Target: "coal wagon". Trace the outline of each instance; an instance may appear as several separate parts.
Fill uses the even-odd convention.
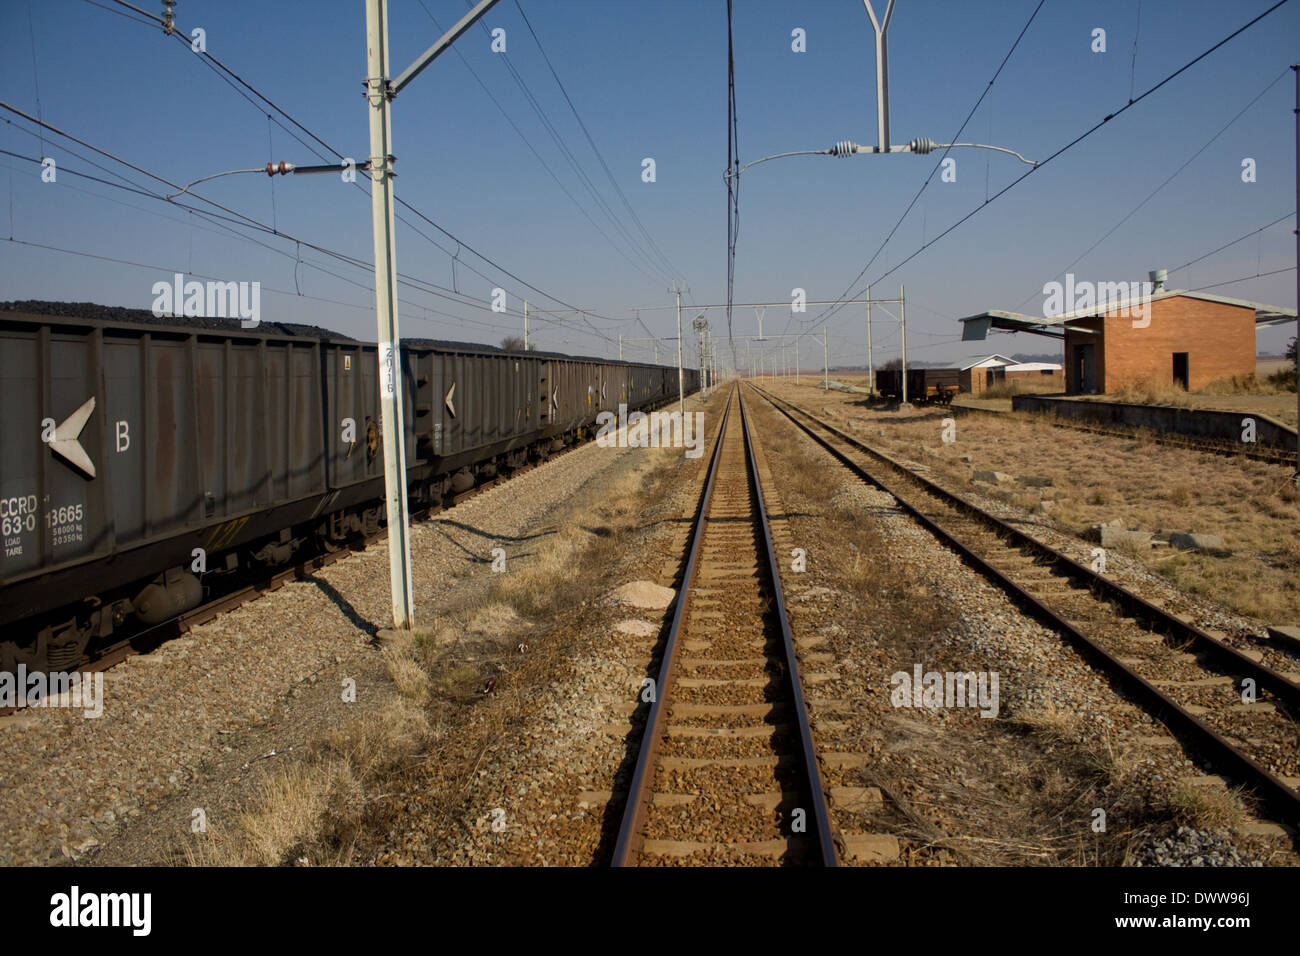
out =
[[[284,564],[304,549],[335,546],[355,535],[379,530],[383,516],[384,478],[375,347],[313,328],[269,325],[246,331],[233,322],[156,320],[147,313],[103,318],[0,310],[0,670],[75,667],[92,638],[106,637],[128,620],[160,623],[198,604],[213,575],[233,574],[251,566]],[[588,437],[601,410],[647,409],[676,397],[676,369],[534,352],[513,353],[479,345],[412,340],[402,343],[402,364],[408,500],[412,509],[440,505],[447,497]],[[687,389],[697,388],[697,376],[687,371]]]

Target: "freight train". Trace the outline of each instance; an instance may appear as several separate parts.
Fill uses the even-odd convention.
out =
[[[945,405],[951,404],[953,397],[960,391],[959,370],[955,368],[936,368],[925,367],[907,369],[907,396],[909,403],[925,404],[934,403]],[[901,373],[898,368],[890,369],[880,369],[875,372],[875,388],[883,397],[897,401],[901,400]]]
[[[0,310],[0,671],[75,669],[91,640],[107,638],[126,623],[159,624],[200,603],[210,576],[287,563],[305,547],[333,548],[382,526],[384,486],[376,347],[316,328],[266,323],[248,332],[231,320],[155,319],[150,313],[90,306],[16,303]],[[599,413],[647,409],[677,398],[677,368],[426,340],[404,340],[401,349],[408,501],[412,509],[435,506],[476,484],[545,457],[586,436]],[[698,374],[686,370],[686,390],[697,390]]]

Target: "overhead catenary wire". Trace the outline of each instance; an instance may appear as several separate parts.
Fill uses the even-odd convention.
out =
[[[1066,266],[1052,275],[1060,275],[1066,273],[1089,255],[1135,215],[1170,183],[1185,170],[1279,82],[1291,71],[1289,67],[1284,69],[1257,94],[1252,98],[1175,170],[1141,200],[1136,205],[1132,205],[1121,219]],[[1022,309],[1038,293],[1032,293],[1016,306],[1015,311]]]
[[[104,261],[157,272],[180,272],[173,267],[135,261],[102,254],[70,249],[49,244],[14,238],[6,240],[15,244],[96,260]],[[369,304],[361,304],[274,288],[263,284],[262,291],[294,298],[301,298],[324,302],[357,309],[371,310],[373,306]],[[460,321],[500,331],[511,331],[511,327],[492,324],[444,313],[412,300],[402,299],[402,302],[417,309],[454,318]],[[220,281],[219,277],[193,272],[184,274],[207,280]],[[416,315],[417,320],[429,321],[427,317]]]
[[[630,249],[643,258],[647,266],[662,278],[671,278],[671,273],[666,271],[635,239],[628,228],[601,194],[555,125],[514,64],[508,53],[504,52],[497,54],[518,88],[559,151],[597,207],[605,216]],[[478,24],[484,34],[490,36],[490,31],[485,20],[480,20]]]
[[[1232,284],[1253,279],[1267,277],[1297,270],[1295,265],[1264,272],[1257,271],[1255,274],[1238,277],[1234,279],[1218,282],[1188,290],[1189,291],[1204,291],[1204,290]]]
[[[163,202],[197,215],[228,231],[237,238],[254,243],[279,255],[297,259],[294,255],[233,230],[232,225],[258,230],[309,248],[369,273],[374,269],[372,263],[336,251],[275,229],[269,225],[223,206],[233,216],[225,216],[179,202],[160,193],[152,192],[126,180],[125,186],[65,167],[60,171]],[[476,308],[485,308],[480,301],[447,295],[451,290],[404,273],[398,274],[403,283],[424,293]],[[46,128],[73,139],[81,145],[167,185],[175,187],[174,183],[143,168],[127,163],[114,155],[46,124]],[[370,292],[373,285],[358,282],[304,259],[304,264]],[[39,164],[40,160],[3,150],[6,155]],[[443,315],[473,324],[484,324],[462,316],[439,312]],[[30,120],[26,115],[1,102],[0,107],[8,108]],[[565,325],[557,320],[554,324]],[[197,194],[188,194],[198,199]]]
[[[1167,270],[1171,274],[1198,263],[1234,245],[1261,233],[1274,226],[1296,215],[1296,211],[1294,210],[1264,225],[1224,244],[1198,257]]]
[[[641,234],[671,275],[681,275],[681,272],[662,250],[652,237],[635,211],[611,171],[604,157],[589,131],[552,63],[531,23],[518,0],[515,0],[515,6],[534,40],[550,72],[583,133],[601,165],[611,185],[617,193],[629,215]]]
[[[341,160],[347,156],[314,132],[211,53],[203,50],[197,53],[203,62],[230,79],[227,81],[238,85],[268,106],[333,156]],[[494,269],[533,292],[568,309],[582,311],[568,302],[524,280],[427,216],[405,199],[396,196],[397,204],[440,232],[451,241],[459,243],[463,248]],[[147,12],[124,0],[112,0],[116,5],[132,10],[160,26],[164,23],[163,19]],[[398,219],[450,257],[451,253],[444,249],[399,214]],[[172,35],[191,50],[191,42],[178,27]],[[462,260],[461,264],[489,282],[493,280]],[[356,186],[368,195],[368,189],[357,181]],[[307,146],[319,158],[324,158],[318,151]],[[611,320],[606,316],[591,312],[603,319]]]
[[[853,288],[873,265],[907,217],[929,185],[947,157],[949,150],[955,145],[994,85],[1047,0],[1039,0],[997,68],[951,139],[951,144],[947,146],[899,218],[863,268],[836,299],[843,300],[851,294]],[[812,321],[814,327],[839,310],[838,305],[822,312]]]
[[[727,124],[728,149],[727,202],[727,266],[726,289],[726,317],[729,345],[732,352],[733,366],[739,366],[739,359],[733,336],[733,312],[736,254],[739,230],[739,187],[738,120],[735,91],[733,0],[727,0],[728,109]]]
[[[37,118],[41,116],[41,110],[39,88],[39,71],[32,8],[35,0],[28,0],[28,15],[29,35],[32,53],[32,68]],[[42,158],[46,156],[44,139],[42,135],[41,142]]]
[[[542,156],[538,150],[473,67],[458,47],[452,46],[452,51],[536,159],[540,165],[583,216],[609,245],[614,250],[634,268],[649,280],[659,282],[658,277],[647,270],[645,266],[633,259],[623,247],[606,233],[605,229],[593,219],[587,209],[572,193]],[[428,9],[423,0],[418,1],[437,29],[442,29],[438,21]]]
[[[899,269],[967,222],[1029,177],[1089,137],[1108,123],[1148,97],[1289,2],[1291,0],[1278,0],[1274,4],[1169,74],[1138,96],[1101,119],[1004,187],[987,200],[964,215],[927,242],[867,284],[874,285]],[[841,308],[843,304],[829,308],[815,319],[808,330],[800,334],[806,334],[825,322]]]

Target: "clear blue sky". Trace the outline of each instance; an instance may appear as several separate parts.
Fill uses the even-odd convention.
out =
[[[1039,311],[1043,289],[1257,97],[1257,101],[1121,228],[1071,269],[1079,279],[1128,282],[1196,258],[1295,209],[1294,77],[1287,68],[1300,50],[1300,0],[1294,0],[1042,169],[876,286],[877,296],[908,288],[909,356],[946,361],[988,351],[1048,352],[1055,343],[1027,335],[962,345],[956,318],[990,308]],[[393,102],[398,196],[518,276],[561,300],[604,315],[590,321],[608,337],[645,338],[632,310],[660,337],[674,335],[668,269],[641,237],[574,118],[513,1],[502,0],[483,25],[506,30],[506,54],[492,53],[486,29],[476,27]],[[726,301],[726,25],[724,0],[519,0],[627,200],[696,303]],[[278,253],[232,236],[180,208],[68,175],[74,169],[113,179],[70,153],[69,144],[5,113],[0,149],[58,160],[59,181],[42,184],[37,165],[0,156],[0,299],[46,298],[149,308],[152,284],[176,271],[263,282],[263,319],[309,322],[373,340],[374,316],[367,272],[330,259],[280,238],[254,233]],[[0,0],[0,99],[36,116],[53,125],[177,183],[273,160],[321,162],[173,39],[84,0]],[[1043,158],[1263,10],[1273,0],[1142,0],[1120,0],[1048,0],[962,137]],[[762,164],[743,174],[735,301],[788,301],[795,286],[816,300],[840,297],[894,224],[938,157],[901,156],[797,157]],[[742,163],[776,152],[875,140],[874,44],[862,0],[735,0],[736,90]],[[180,0],[175,11],[181,29],[204,28],[208,50],[332,146],[361,160],[368,154],[363,0]],[[891,36],[892,140],[951,138],[1033,11],[1038,0],[898,0]],[[494,343],[517,328],[525,292],[534,310],[562,308],[462,250],[453,281],[453,242],[407,214],[442,250],[404,225],[398,232],[399,270],[472,298],[480,308],[403,287],[402,333]],[[369,261],[372,247],[369,198],[333,176],[291,178],[239,175],[204,184],[195,191],[312,243]],[[875,279],[1029,168],[1003,153],[958,149],[956,183],[933,182],[863,280]],[[1279,305],[1295,305],[1295,271],[1255,276],[1296,265],[1292,218],[1172,276],[1170,286],[1189,289],[1251,276],[1209,291]],[[392,70],[402,70],[465,10],[466,0],[391,0]],[[530,323],[538,346],[612,356],[618,347],[581,324],[548,327]],[[854,305],[828,320],[832,361],[849,362],[866,351],[862,308]],[[506,67],[509,61],[620,226],[597,207]],[[804,329],[821,309],[768,309],[764,332]],[[896,355],[897,331],[879,311],[877,362]],[[146,264],[143,268],[5,242],[8,237]],[[470,72],[471,67],[573,198],[567,196]],[[1279,351],[1295,326],[1259,334],[1260,351]],[[510,315],[486,311],[493,286],[507,289]],[[755,332],[753,309],[735,314],[735,335]],[[807,53],[791,52],[792,29],[806,30]],[[1241,182],[1242,158],[1256,160],[1257,182]],[[642,183],[642,158],[655,158],[657,182]],[[1090,51],[1095,27],[1106,29],[1107,53]],[[810,338],[803,341],[803,365],[819,364]],[[712,327],[725,336],[725,314],[711,313]],[[623,248],[618,253],[578,206]]]

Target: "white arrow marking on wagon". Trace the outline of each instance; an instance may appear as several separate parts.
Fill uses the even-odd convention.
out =
[[[56,428],[54,436],[49,443],[52,450],[92,478],[97,477],[94,465],[79,442],[79,436],[96,405],[96,398],[92,397]]]
[[[453,417],[457,416],[453,400],[453,397],[456,386],[454,382],[446,394],[444,401],[446,406]]]

